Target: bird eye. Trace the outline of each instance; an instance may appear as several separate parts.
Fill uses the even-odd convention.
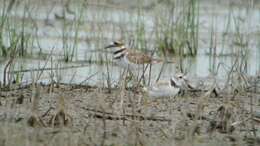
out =
[[[114,43],[115,45],[119,45],[120,43],[116,41]]]

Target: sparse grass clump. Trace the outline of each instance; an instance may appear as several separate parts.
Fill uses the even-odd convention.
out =
[[[2,0],[3,8],[2,6],[0,21],[1,19],[0,26],[0,55],[4,57],[8,57],[8,56],[16,54],[20,57],[24,57],[30,55],[31,52],[28,50],[32,49],[33,44],[33,39],[32,35],[34,27],[35,27],[32,21],[29,21],[31,16],[31,9],[29,3],[25,2],[19,2],[21,3],[16,2],[13,0],[10,1]],[[15,19],[14,20],[12,14],[11,16],[11,12],[16,12],[15,7],[20,7],[18,6],[23,6],[23,14],[21,20],[21,21]],[[30,30],[31,32],[28,31]]]
[[[158,8],[161,13],[156,13],[155,20],[156,33],[155,31],[156,40],[159,49],[165,54],[171,53],[177,55],[183,56],[184,55],[195,56],[197,53],[198,45],[199,37],[198,39],[199,29],[199,9],[200,9],[198,0],[185,0],[183,1],[176,0],[172,1],[168,1],[163,4],[167,6],[165,11],[165,6]]]

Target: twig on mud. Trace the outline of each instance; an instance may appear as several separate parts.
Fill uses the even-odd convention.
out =
[[[169,122],[172,120],[162,116],[147,116],[139,115],[127,114],[116,116],[112,113],[107,112],[99,110],[97,110],[85,107],[82,107],[82,109],[93,112],[94,113],[89,113],[90,116],[96,118],[100,119],[113,120],[128,120],[133,119],[143,121],[147,120],[148,121],[156,121],[165,122]]]
[[[117,116],[109,115],[104,115],[96,113],[94,113],[89,115],[92,115],[92,117],[103,119],[106,118],[104,119],[111,120],[125,120],[125,121],[129,120],[129,118],[141,121],[146,121],[144,120],[151,121],[157,121],[166,122],[170,122],[171,120],[164,117],[147,117],[139,115],[131,115],[129,114]]]
[[[50,107],[46,112],[41,115],[42,118],[46,116],[51,112],[49,111],[56,109],[54,107]]]

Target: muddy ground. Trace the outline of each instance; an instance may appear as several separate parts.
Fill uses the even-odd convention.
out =
[[[183,94],[171,99],[167,98],[151,99],[144,93],[135,89],[111,89],[111,92],[107,89],[87,86],[68,85],[43,86],[39,85],[37,87],[29,85],[25,87],[7,90],[1,89],[0,96],[1,105],[0,116],[1,123],[0,132],[0,145],[62,145],[150,145],[233,145],[260,145],[260,94],[250,92],[237,92],[233,94],[222,93],[218,93],[217,98],[215,95],[203,92],[197,92],[185,91]]]

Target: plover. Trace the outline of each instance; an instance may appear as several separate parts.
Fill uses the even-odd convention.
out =
[[[165,82],[159,82],[155,84],[152,86],[143,88],[144,90],[148,95],[150,97],[158,98],[163,97],[175,97],[181,90],[182,85],[184,81],[183,78],[180,78],[172,77],[169,81]]]
[[[131,71],[135,70],[146,64],[150,64],[157,63],[161,62],[163,60],[153,58],[150,56],[144,53],[136,51],[133,49],[126,48],[124,44],[122,42],[118,41],[114,41],[114,42],[104,48],[113,48],[113,59],[117,65],[118,65],[123,68],[129,69]]]

